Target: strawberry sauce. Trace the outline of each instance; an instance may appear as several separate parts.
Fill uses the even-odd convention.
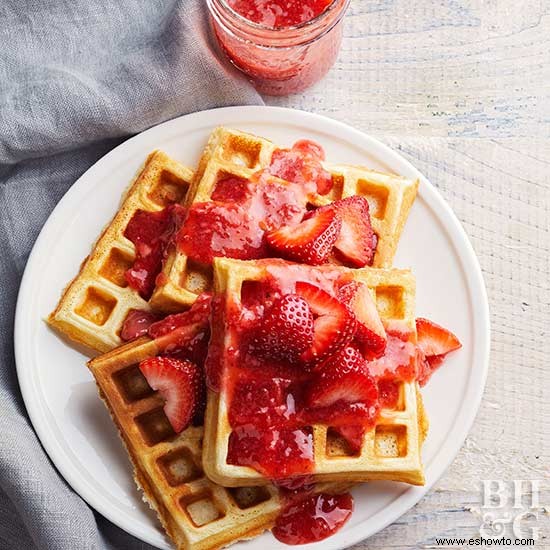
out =
[[[352,453],[361,452],[365,432],[373,428],[381,409],[395,409],[399,402],[399,386],[403,381],[428,380],[431,365],[438,366],[448,352],[461,346],[453,334],[427,320],[417,320],[418,342],[409,326],[401,321],[384,322],[372,310],[368,289],[333,267],[316,268],[274,260],[263,263],[265,273],[260,280],[244,282],[237,297],[203,293],[190,310],[157,320],[148,312],[130,312],[123,330],[140,336],[144,331],[157,341],[162,356],[141,362],[140,368],[151,386],[167,399],[164,410],[175,431],[179,432],[191,424],[202,425],[205,406],[205,383],[215,391],[223,391],[228,410],[228,420],[232,430],[229,439],[227,461],[231,464],[251,467],[270,479],[278,486],[283,505],[273,528],[273,535],[284,544],[295,545],[321,541],[338,531],[349,519],[353,510],[353,497],[348,493],[334,495],[315,491],[314,478],[311,474],[315,465],[313,425],[324,424],[343,437]],[[220,186],[220,194],[230,202],[247,194],[245,186],[237,185]],[[371,336],[365,340],[365,330],[385,337],[382,353],[379,341]]]
[[[332,0],[229,0],[228,3],[236,12],[250,21],[274,28],[282,28],[300,25],[313,19],[325,11],[325,10],[332,2]]]
[[[368,361],[353,341],[358,324],[347,306],[338,300],[339,290],[349,282],[339,272],[329,267],[318,269],[272,260],[266,268],[266,276],[260,281],[244,282],[240,302],[227,300],[224,309],[214,313],[212,320],[213,334],[207,361],[207,382],[214,391],[223,391],[228,405],[228,417],[231,428],[227,461],[232,464],[251,467],[278,483],[287,483],[289,478],[310,474],[314,465],[314,451],[311,427],[316,424],[324,424],[333,428],[347,440],[351,449],[357,451],[361,448],[364,433],[375,425],[381,406],[396,407],[398,394],[389,381],[402,381],[409,378],[416,350],[412,344],[412,358],[405,354],[409,345],[396,336],[399,344],[390,343],[386,354],[374,361]],[[225,341],[219,339],[220,331],[225,335]]]
[[[138,210],[131,219],[124,232],[124,236],[134,244],[136,251],[136,257],[131,268],[127,270],[125,275],[129,286],[137,290],[144,299],[148,300],[151,296],[155,286],[156,277],[161,271],[166,251],[172,240],[174,234],[180,226],[186,210],[180,205],[173,204],[158,212]]]
[[[195,261],[209,266],[216,255],[240,259],[255,259],[268,257],[271,253],[266,244],[265,235],[270,230],[298,224],[304,217],[309,196],[314,193],[327,194],[332,188],[332,177],[322,166],[321,162],[325,157],[323,148],[311,140],[299,140],[291,149],[275,149],[269,167],[257,172],[248,180],[234,176],[228,176],[218,181],[209,202],[195,204],[188,210],[178,204],[172,204],[158,212],[138,210],[127,225],[124,234],[136,247],[136,257],[132,266],[125,274],[128,284],[147,300],[151,297],[157,281],[161,282],[163,261],[170,245],[175,241],[179,249]]]
[[[242,184],[234,195],[228,195],[228,182],[221,180],[214,191],[214,196],[230,199],[225,201],[212,201],[193,205],[177,237],[177,245],[181,251],[194,261],[207,265],[211,264],[214,257],[219,256],[240,259],[259,259],[267,256],[268,251],[264,238],[265,231],[285,225],[293,225],[301,220],[305,212],[306,201],[299,189],[275,183],[266,183],[262,185],[255,185],[249,182],[246,189]],[[221,185],[222,191],[217,191]]]
[[[256,173],[248,180],[233,176],[228,176],[218,181],[211,195],[211,201],[194,204],[176,238],[178,248],[195,262],[210,266],[214,257],[219,256],[247,260],[263,258],[271,255],[265,236],[267,232],[283,227],[297,225],[305,217],[308,197],[314,193],[327,194],[332,187],[332,177],[322,166],[321,162],[324,158],[324,151],[318,144],[302,139],[290,149],[277,149],[273,154],[269,167]]]
[[[277,539],[285,544],[294,545],[309,543],[323,540],[338,531],[349,519],[353,510],[353,497],[348,493],[337,495],[331,495],[323,493],[319,493],[296,499],[287,499],[286,504],[277,519],[272,532]]]

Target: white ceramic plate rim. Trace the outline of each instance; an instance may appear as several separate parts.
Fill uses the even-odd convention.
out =
[[[344,124],[319,115],[285,108],[244,106],[216,109],[190,114],[156,126],[128,140],[107,154],[78,179],[61,200],[45,224],[30,254],[20,288],[16,312],[14,337],[17,373],[24,401],[32,423],[44,448],[59,471],[77,493],[91,506],[119,527],[146,542],[159,547],[164,545],[157,535],[145,526],[135,523],[130,516],[113,509],[108,499],[97,488],[81,478],[48,423],[36,378],[32,378],[28,328],[34,312],[32,287],[40,264],[40,255],[53,238],[66,210],[77,207],[100,168],[135,150],[139,150],[143,143],[164,135],[182,125],[192,129],[196,126],[224,124],[228,125],[250,120],[280,123],[281,118],[290,124],[306,123],[313,127],[328,128],[335,138],[357,144],[376,157],[391,165],[398,173],[422,180],[422,196],[429,208],[437,212],[440,219],[445,221],[445,227],[460,259],[472,304],[475,304],[474,361],[475,368],[471,368],[464,396],[465,400],[445,441],[427,467],[429,474],[426,485],[422,487],[410,487],[380,512],[371,517],[367,525],[362,523],[345,529],[319,544],[326,550],[336,550],[350,546],[372,535],[393,522],[418,502],[450,465],[465,440],[477,413],[485,385],[488,367],[490,340],[489,310],[486,292],[479,264],[468,238],[455,215],[436,189],[413,165],[381,142]]]

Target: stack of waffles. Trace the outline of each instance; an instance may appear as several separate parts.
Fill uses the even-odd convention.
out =
[[[101,354],[88,363],[102,398],[110,412],[133,464],[136,481],[177,549],[215,549],[256,535],[272,527],[284,503],[279,489],[257,469],[228,463],[228,448],[232,430],[228,417],[228,402],[222,386],[209,388],[204,426],[197,422],[177,434],[164,412],[164,398],[150,386],[138,365],[167,351],[161,340],[146,335],[124,343],[123,324],[132,311],[153,313],[156,318],[188,310],[202,293],[211,292],[230,307],[241,302],[241,291],[246,282],[259,281],[284,261],[272,258],[245,260],[217,257],[208,265],[189,257],[173,239],[163,252],[162,264],[152,292],[144,294],[128,284],[127,273],[140,253],[140,243],[127,237],[127,226],[137,212],[155,213],[173,205],[181,205],[185,210],[210,201],[218,181],[232,177],[263,185],[267,179],[254,176],[268,169],[277,146],[265,139],[233,129],[218,128],[213,131],[195,171],[176,162],[160,151],[152,152],[122,200],[118,213],[99,237],[75,279],[68,285],[48,321],[60,334]],[[308,192],[307,210],[323,207],[341,199],[357,195],[368,199],[372,228],[378,239],[371,267],[349,268],[332,258],[330,264],[306,268],[311,278],[342,276],[366,286],[385,326],[397,323],[415,337],[415,281],[410,271],[390,269],[399,238],[416,195],[418,182],[353,165],[322,163],[333,181],[329,193]],[[313,436],[313,467],[308,474],[317,491],[339,493],[358,482],[382,479],[421,485],[424,481],[420,450],[428,427],[416,381],[401,382],[395,403],[381,410],[373,427],[365,433],[359,449],[351,451],[339,435],[325,422],[308,426]],[[212,339],[218,342],[222,379],[224,356],[232,344],[222,322],[212,326]],[[289,184],[279,175],[265,176],[283,185]]]

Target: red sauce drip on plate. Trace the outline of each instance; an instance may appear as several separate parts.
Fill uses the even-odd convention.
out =
[[[291,545],[310,543],[322,540],[337,532],[349,519],[353,510],[353,497],[348,493],[337,495],[331,495],[323,493],[318,493],[299,499],[289,499],[277,519],[272,531],[274,536],[283,543]]]
[[[294,26],[310,21],[325,11],[325,10],[332,2],[332,0],[229,0],[229,5],[238,13],[249,20],[269,27],[278,28]]]

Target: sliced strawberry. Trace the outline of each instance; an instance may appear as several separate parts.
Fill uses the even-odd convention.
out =
[[[445,355],[425,357],[419,350],[419,354],[417,362],[417,373],[416,378],[418,382],[421,387],[425,386],[431,377],[434,372],[442,365],[446,356]]]
[[[312,345],[314,334],[313,330],[314,324],[313,315],[307,301],[303,298],[295,294],[287,294],[276,300],[265,314],[258,327],[254,330],[250,342],[250,351],[260,357],[293,362],[297,361],[301,354]]]
[[[418,343],[417,374],[417,380],[422,387],[428,382],[434,372],[442,365],[445,358],[448,353],[461,348],[461,343],[455,335],[443,327],[429,320],[422,318],[417,318],[416,323]]]
[[[150,326],[148,331],[149,335],[157,341],[160,349],[165,353],[178,354],[199,364],[203,365],[206,355],[208,342],[210,335],[210,327],[209,320],[212,296],[208,293],[203,293],[197,299],[189,311],[171,315]]]
[[[196,300],[190,309],[184,312],[170,315],[163,319],[151,325],[149,329],[149,335],[153,338],[157,338],[165,335],[179,328],[194,324],[207,325],[209,320],[212,296],[210,293],[202,293]]]
[[[320,408],[328,407],[340,403],[362,403],[373,404],[377,403],[378,393],[376,383],[369,373],[364,359],[359,351],[352,346],[348,346],[322,364],[317,378],[313,380],[307,392],[306,399],[309,407]]]
[[[349,343],[355,334],[356,321],[353,315],[346,306],[322,289],[309,283],[298,281],[296,285],[296,293],[305,299],[314,315],[318,316],[314,319],[314,339],[311,347],[302,354],[301,359],[307,363],[317,363],[325,359],[339,350]]]
[[[357,453],[361,451],[363,443],[365,433],[366,429],[364,425],[347,425],[339,427],[335,427],[335,429],[347,442],[349,447],[352,452]]]
[[[426,357],[437,356],[444,355],[461,347],[461,343],[454,334],[441,326],[425,318],[416,318],[416,324],[418,343],[418,347]]]
[[[297,225],[293,226],[284,226],[266,234],[267,241],[272,250],[283,258],[312,265],[318,265],[326,262],[337,239],[341,224],[334,209],[328,208],[315,213]]]
[[[139,366],[142,373],[153,390],[158,391],[165,401],[164,411],[175,432],[179,433],[189,426],[197,410],[202,388],[202,373],[196,365],[190,362],[167,357],[159,356],[142,361]]]
[[[374,301],[367,286],[357,281],[352,281],[339,289],[338,298],[350,308],[357,320],[357,327],[355,338],[365,358],[369,360],[375,359],[381,357],[384,353],[387,339],[385,330]]]
[[[125,319],[121,331],[120,336],[123,341],[130,341],[142,336],[147,335],[150,326],[160,320],[160,317],[156,314],[148,311],[140,310],[130,310]]]
[[[376,247],[376,239],[371,224],[368,201],[363,197],[355,195],[335,202],[333,206],[337,209],[341,222],[341,227],[339,235],[334,245],[339,254],[338,255],[343,262],[354,267],[361,267],[372,264]]]

